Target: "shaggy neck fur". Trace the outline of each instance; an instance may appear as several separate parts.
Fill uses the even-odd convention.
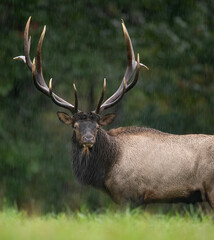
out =
[[[91,149],[90,147],[88,154],[82,150],[83,149],[76,140],[75,131],[72,138],[73,162],[73,167],[74,173],[80,183],[87,185],[91,185],[95,187],[105,189],[104,183],[107,174],[109,170],[118,158],[119,152],[119,148],[116,143],[113,137],[109,136],[107,132],[101,128],[98,131],[95,144]]]

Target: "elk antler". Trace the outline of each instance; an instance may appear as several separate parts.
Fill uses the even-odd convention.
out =
[[[61,107],[65,108],[71,111],[73,114],[79,111],[77,108],[78,106],[76,87],[74,88],[75,92],[75,106],[74,106],[58,96],[54,93],[52,91],[52,79],[50,80],[49,89],[44,79],[42,71],[42,63],[41,50],[44,37],[45,35],[46,27],[45,25],[38,44],[37,49],[36,59],[33,60],[33,64],[30,58],[30,51],[31,37],[29,37],[29,29],[31,18],[30,16],[27,22],[24,33],[24,52],[25,56],[20,56],[14,57],[14,61],[15,60],[19,59],[25,62],[28,67],[32,72],[34,84],[37,89],[52,99],[54,103]]]
[[[110,97],[101,105],[101,100],[103,100],[104,96],[104,90],[102,91],[102,95],[95,111],[97,113],[101,112],[113,106],[119,102],[122,98],[124,94],[134,87],[138,80],[140,67],[144,67],[148,70],[150,69],[145,65],[141,63],[140,64],[139,53],[137,56],[137,61],[135,60],[135,56],[131,40],[123,19],[121,19],[122,23],[122,26],[126,43],[127,54],[127,58],[128,64],[122,81],[121,84],[115,93]],[[134,80],[130,83],[129,82],[134,72],[136,72]]]

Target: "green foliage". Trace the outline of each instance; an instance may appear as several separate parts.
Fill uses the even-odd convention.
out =
[[[71,129],[59,123],[55,114],[58,108],[47,98],[34,89],[31,79],[31,74],[23,63],[12,61],[12,57],[23,54],[23,31],[28,17],[32,16],[30,35],[32,36],[31,57],[35,56],[37,43],[44,23],[47,27],[43,50],[43,70],[46,81],[53,76],[53,87],[55,92],[67,100],[73,100],[72,83],[76,82],[80,100],[80,108],[86,111],[94,109],[101,90],[103,78],[107,76],[107,98],[116,90],[122,79],[126,64],[125,46],[120,22],[120,18],[124,19],[133,42],[135,53],[140,52],[141,61],[149,67],[150,71],[142,70],[137,87],[131,91],[115,109],[118,114],[114,126],[137,125],[145,125],[174,133],[213,133],[214,73],[213,67],[214,17],[214,2],[209,0],[168,1],[170,0],[146,1],[111,0],[105,1],[70,1],[14,0],[6,1],[2,0],[0,4],[1,19],[0,32],[0,63],[1,67],[0,80],[0,196],[10,204],[30,210],[35,207],[39,211],[59,211],[80,208],[81,204],[93,209],[107,206],[110,201],[104,194],[90,188],[81,187],[74,179],[72,174],[70,153],[71,149]]]

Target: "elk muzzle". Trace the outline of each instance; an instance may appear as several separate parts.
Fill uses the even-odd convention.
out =
[[[87,135],[82,136],[81,140],[83,147],[89,147],[89,148],[93,147],[93,146],[95,142],[95,137],[94,136],[90,134],[85,134]]]

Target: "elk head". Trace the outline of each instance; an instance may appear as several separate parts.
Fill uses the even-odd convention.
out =
[[[52,90],[52,78],[49,82],[49,86],[48,87],[43,77],[42,68],[42,63],[41,50],[44,37],[45,35],[46,27],[45,25],[39,41],[37,49],[36,58],[34,58],[32,63],[30,56],[30,51],[31,37],[29,37],[29,29],[31,17],[30,16],[25,27],[24,36],[24,56],[19,56],[14,58],[15,60],[18,59],[24,61],[32,73],[33,79],[34,84],[36,88],[47,96],[52,99],[55,104],[68,110],[71,112],[71,116],[63,112],[57,112],[60,121],[64,123],[73,127],[76,136],[76,140],[80,146],[87,149],[92,147],[96,140],[96,136],[99,126],[105,126],[111,123],[115,119],[115,114],[107,114],[101,117],[101,113],[105,110],[113,106],[119,102],[128,91],[134,87],[138,80],[140,67],[144,67],[148,69],[144,64],[140,63],[139,54],[137,56],[137,62],[135,59],[135,55],[133,49],[132,43],[125,25],[122,19],[122,26],[126,43],[127,54],[127,58],[128,64],[122,81],[119,87],[116,92],[103,103],[106,86],[106,79],[104,79],[103,87],[101,96],[98,102],[96,109],[88,113],[84,113],[78,109],[78,103],[77,90],[75,84],[73,84],[75,96],[75,104],[73,105],[63,99],[55,94]],[[135,73],[134,79],[130,82],[131,77]]]

